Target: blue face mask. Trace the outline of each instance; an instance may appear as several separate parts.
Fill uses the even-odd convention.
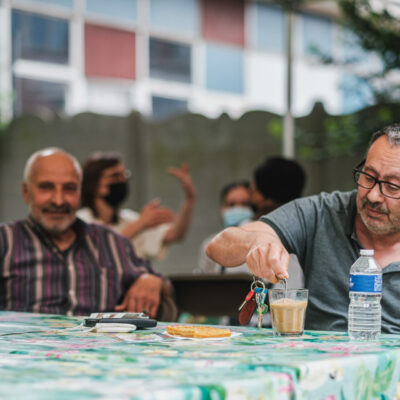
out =
[[[224,227],[238,226],[245,222],[250,222],[253,216],[253,211],[249,207],[237,206],[236,207],[232,207],[225,210],[222,215],[223,219],[223,223]]]

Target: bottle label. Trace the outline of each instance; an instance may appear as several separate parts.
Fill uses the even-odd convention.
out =
[[[382,274],[370,275],[354,274],[350,274],[350,286],[349,288],[350,292],[376,293],[382,293]]]

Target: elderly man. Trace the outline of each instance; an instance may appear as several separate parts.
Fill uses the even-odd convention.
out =
[[[163,279],[152,271],[150,265],[137,257],[129,241],[108,229],[97,225],[89,225],[75,217],[80,201],[82,175],[80,165],[74,157],[59,148],[47,148],[34,153],[28,160],[25,167],[22,189],[24,201],[29,205],[30,214],[27,219],[0,225],[0,309],[47,313],[86,315],[92,312],[113,311],[146,311],[154,318],[159,307],[163,283]]]
[[[304,271],[305,283],[309,290],[309,303],[306,321],[307,329],[346,330],[349,299],[349,272],[351,264],[355,261],[361,248],[375,249],[375,257],[383,269],[382,331],[388,333],[400,333],[400,309],[398,302],[400,291],[400,124],[393,124],[373,134],[368,149],[366,159],[354,169],[354,177],[358,187],[358,191],[325,193],[315,196],[296,200],[281,207],[257,221],[243,227],[228,228],[214,238],[207,249],[207,255],[222,265],[232,267],[246,262],[251,272],[274,283],[279,279],[288,278],[289,253],[296,253]]]

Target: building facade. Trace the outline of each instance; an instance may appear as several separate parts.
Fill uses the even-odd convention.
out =
[[[49,110],[68,115],[88,111],[105,114],[124,115],[135,109],[148,117],[160,119],[185,110],[215,117],[226,111],[233,117],[238,117],[248,110],[263,109],[283,114],[286,106],[286,13],[279,6],[262,1],[248,0],[0,0],[0,111],[4,120],[29,112],[46,114]],[[292,33],[293,51],[293,112],[296,116],[307,114],[316,101],[322,101],[327,111],[333,114],[351,112],[368,104],[371,100],[368,89],[360,86],[354,67],[323,64],[321,56],[341,60],[358,55],[358,68],[373,65],[375,61],[359,49],[346,31],[336,21],[337,9],[328,5],[294,14]]]

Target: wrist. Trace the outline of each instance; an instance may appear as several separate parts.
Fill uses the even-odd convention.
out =
[[[163,277],[149,273],[146,272],[141,275],[140,275],[138,279],[143,280],[141,281],[146,280],[147,282],[151,282],[155,285],[159,286],[160,290],[161,290],[163,283]]]
[[[147,228],[147,226],[146,219],[142,216],[141,215],[137,221],[137,225],[138,231],[141,231]]]

